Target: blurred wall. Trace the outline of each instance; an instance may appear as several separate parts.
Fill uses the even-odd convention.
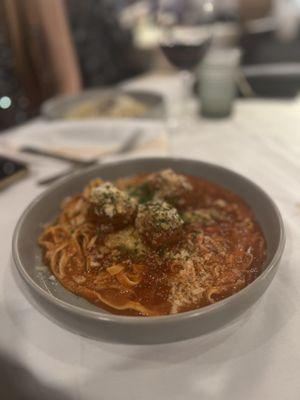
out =
[[[257,19],[262,18],[269,14],[272,8],[273,0],[215,0],[214,2],[217,12],[236,12],[240,16],[242,20],[246,20]]]
[[[272,9],[272,0],[239,0],[239,13],[242,20],[247,20],[263,18],[269,15]]]

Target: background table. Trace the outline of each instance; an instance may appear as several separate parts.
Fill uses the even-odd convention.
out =
[[[263,187],[274,199],[282,212],[287,232],[287,245],[280,269],[268,291],[252,313],[237,330],[217,341],[198,339],[168,345],[150,346],[134,346],[116,345],[92,341],[73,334],[55,325],[31,306],[18,288],[12,273],[11,252],[11,240],[14,227],[23,209],[42,189],[35,184],[37,176],[35,172],[28,178],[0,193],[0,322],[0,347],[18,360],[45,385],[66,393],[74,400],[115,399],[133,400],[174,399],[251,400],[255,399],[296,400],[300,398],[300,239],[300,105],[298,101],[253,100],[238,100],[234,116],[230,119],[216,121],[200,119],[195,120],[190,133],[174,133],[170,138],[170,154],[178,156],[191,157],[221,164],[245,175]],[[153,77],[133,82],[133,86],[162,90],[172,105],[176,99],[175,88],[177,80],[160,77]],[[52,162],[42,168],[56,169]]]

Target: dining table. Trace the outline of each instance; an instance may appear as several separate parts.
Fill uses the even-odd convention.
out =
[[[181,114],[181,91],[178,76],[154,73],[136,78],[126,83],[125,87],[155,91],[163,94],[167,107],[167,120],[164,124],[167,134],[167,144],[160,155],[197,159],[227,167],[251,179],[268,193],[277,205],[282,215],[286,232],[286,246],[277,274],[263,297],[236,327],[223,334],[215,334],[175,343],[155,345],[126,345],[98,341],[77,335],[55,324],[29,302],[20,287],[12,259],[11,244],[15,225],[26,206],[46,188],[37,184],[38,179],[67,167],[63,162],[29,155],[20,154],[20,159],[26,157],[31,170],[27,177],[0,191],[0,398],[7,399],[1,396],[2,365],[5,369],[5,360],[9,360],[9,375],[15,385],[36,394],[30,398],[86,400],[201,400],[298,400],[300,396],[300,137],[300,98],[286,99],[268,99],[258,98],[236,99],[232,116],[220,119],[206,119],[201,116],[199,102],[195,96],[187,105],[188,123],[180,128],[170,122]],[[4,143],[23,130],[38,130],[53,123],[42,118],[38,118],[0,134],[0,154],[10,154]],[[157,154],[154,148],[147,156]],[[125,157],[138,157],[137,153]]]

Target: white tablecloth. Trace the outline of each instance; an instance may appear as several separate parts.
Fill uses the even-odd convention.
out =
[[[202,338],[168,345],[150,346],[135,346],[115,345],[92,341],[73,334],[57,326],[42,315],[26,300],[16,285],[12,272],[11,259],[11,239],[15,224],[23,209],[42,189],[35,184],[35,174],[0,193],[0,350],[5,350],[19,361],[44,384],[65,392],[74,400],[118,399],[131,400],[176,399],[251,400],[255,399],[294,400],[300,399],[300,267],[300,103],[296,101],[242,100],[237,103],[233,118],[216,121],[200,119],[195,120],[191,133],[171,136],[171,154],[178,156],[191,157],[214,162],[233,169],[245,175],[259,184],[273,197],[282,212],[287,232],[286,250],[278,273],[263,299],[240,328],[218,342],[203,344]],[[168,78],[153,78],[135,83],[139,86],[162,90],[173,99],[172,85],[176,83]]]

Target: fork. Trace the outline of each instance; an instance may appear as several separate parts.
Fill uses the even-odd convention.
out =
[[[82,161],[80,160],[76,161],[72,167],[65,171],[37,181],[37,185],[47,185],[52,183],[59,179],[60,179],[69,175],[76,171],[95,165],[100,163],[101,159],[93,159],[89,161]],[[130,151],[135,147],[139,140],[143,132],[141,129],[136,129],[133,133],[115,152],[111,154],[115,155],[119,155],[124,154]],[[51,157],[51,156],[48,152],[47,157]],[[56,158],[56,156],[52,157]]]

